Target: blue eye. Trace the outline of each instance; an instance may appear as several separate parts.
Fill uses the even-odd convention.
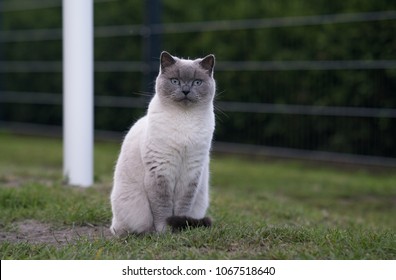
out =
[[[174,78],[172,78],[171,81],[171,83],[175,85],[179,85],[180,83],[178,79]]]
[[[194,80],[193,84],[194,86],[198,86],[202,84],[202,80],[196,79],[198,80]]]

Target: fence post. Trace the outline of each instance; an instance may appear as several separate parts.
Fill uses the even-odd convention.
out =
[[[63,137],[64,175],[68,184],[86,187],[93,185],[93,0],[63,0],[63,112]]]
[[[6,87],[4,83],[5,83],[6,79],[4,78],[5,74],[6,73],[1,73],[0,76],[0,98],[3,93],[2,90],[6,91]],[[5,54],[4,56],[5,48],[5,43],[1,42],[0,43],[0,61],[5,61]],[[3,15],[4,11],[2,10],[0,10],[0,30],[2,31],[5,29],[3,25]],[[4,106],[2,102],[0,102],[0,121],[3,121],[4,111]],[[3,7],[4,3],[4,1],[2,0],[0,0],[0,7]]]

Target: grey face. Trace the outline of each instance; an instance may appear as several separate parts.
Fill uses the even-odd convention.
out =
[[[215,58],[212,54],[202,59],[188,60],[181,59],[171,56],[168,52],[163,52],[160,59],[161,65],[159,74],[156,81],[156,92],[163,101],[176,103],[182,106],[191,106],[194,104],[205,104],[213,101],[215,90],[215,82],[213,78],[213,70]]]

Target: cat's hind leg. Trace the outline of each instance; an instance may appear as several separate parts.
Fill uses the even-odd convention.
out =
[[[154,231],[153,217],[147,197],[144,191],[138,191],[136,190],[132,192],[125,191],[120,193],[114,192],[111,197],[112,203],[113,217],[110,229],[113,234],[117,236],[124,236],[130,233],[140,234]]]

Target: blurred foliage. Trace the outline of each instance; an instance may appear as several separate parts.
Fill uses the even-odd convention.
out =
[[[162,38],[163,48],[180,57],[201,57],[209,53],[215,53],[218,61],[273,61],[396,60],[396,20],[378,21],[362,22],[225,31],[180,33],[166,34]],[[215,73],[219,92],[217,100],[285,104],[390,108],[396,108],[396,69],[367,70],[239,71],[219,71]],[[218,112],[218,122],[215,140],[221,141],[364,154],[396,157],[396,122],[386,118],[360,118],[247,113]],[[231,0],[226,2],[162,0],[162,22],[173,23],[289,17],[396,10],[396,2],[386,0],[316,1],[295,1],[289,0],[275,1]],[[154,83],[145,84],[140,72],[95,72],[95,95],[129,96],[136,97],[150,95]],[[144,17],[144,1],[134,0],[120,0],[96,3],[94,13],[96,27],[107,26],[142,24]],[[140,61],[144,55],[141,35],[130,32],[131,36],[95,38],[95,61]],[[2,73],[2,90],[13,91],[50,92],[62,94],[62,73]],[[48,28],[62,28],[61,8],[44,9],[2,13],[3,30],[18,30]],[[60,41],[39,41],[3,43],[3,55],[6,60],[62,60],[62,45]],[[12,121],[60,124],[62,117],[61,106],[47,106],[7,104],[3,106],[1,118]],[[140,116],[144,113],[144,109],[125,109],[96,107],[95,128],[109,130],[125,130]]]

